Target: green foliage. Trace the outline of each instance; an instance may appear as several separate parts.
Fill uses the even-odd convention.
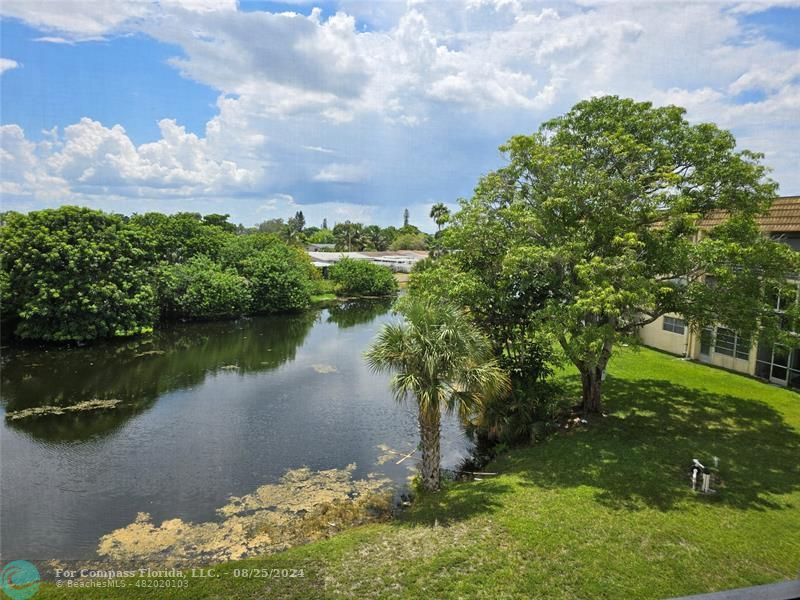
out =
[[[286,224],[282,218],[275,218],[263,222],[258,225],[258,231],[262,233],[278,235],[284,235],[286,230]]]
[[[215,262],[204,256],[197,256],[180,265],[166,265],[159,274],[159,302],[166,315],[193,318],[215,318],[239,316],[247,312],[252,304],[248,281],[232,270],[224,270]]]
[[[397,289],[397,283],[390,269],[367,261],[344,258],[331,266],[329,272],[330,279],[336,283],[340,293],[374,296],[382,296],[395,293]]]
[[[353,223],[348,220],[343,223],[337,223],[332,230],[335,240],[336,250],[343,251],[359,251],[364,249],[366,242],[364,238],[364,226],[360,223]]]
[[[163,317],[215,318],[239,315],[250,311],[263,312],[294,311],[308,306],[311,292],[322,278],[303,250],[288,245],[275,236],[261,233],[235,235],[225,215],[201,215],[192,213],[135,215],[129,219],[74,206],[25,214],[5,213],[0,231],[4,255],[3,267],[0,273],[0,290],[4,327],[12,327],[18,337],[57,341],[74,341],[135,334],[152,330],[160,311]]]
[[[430,217],[437,225],[438,230],[441,231],[442,227],[449,221],[450,215],[449,209],[442,203],[435,203],[430,210]]]
[[[450,304],[417,299],[407,296],[397,301],[396,308],[405,318],[404,322],[385,325],[366,354],[367,362],[374,371],[394,373],[390,385],[398,401],[413,399],[418,411],[422,444],[422,483],[426,490],[437,490],[440,484],[439,453],[440,415],[443,410],[457,413],[464,419],[470,419],[487,399],[504,396],[510,389],[507,375],[494,360],[490,341],[472,322],[464,311]]]
[[[371,225],[364,228],[363,233],[363,237],[365,249],[369,250],[382,251],[386,250],[389,246],[389,240],[380,227],[376,225]]]
[[[152,247],[151,240],[142,229],[120,217],[85,208],[67,206],[56,209],[34,211],[27,214],[8,213],[0,230],[0,242],[4,256],[4,313],[11,313],[16,320],[15,334],[21,338],[58,341],[76,341],[135,334],[151,330],[156,319],[155,295],[150,283]]]
[[[501,443],[525,443],[539,441],[556,428],[556,419],[569,409],[570,402],[557,382],[536,378],[512,378],[512,391],[507,397],[492,399],[484,403],[481,410],[470,423],[471,428],[479,435]]]
[[[228,222],[229,214],[210,214],[203,216],[202,220],[203,224],[219,227],[224,231],[230,233],[234,233],[238,230],[235,224]]]
[[[249,282],[251,286],[253,312],[270,313],[305,309],[310,305],[311,295],[314,289],[314,279],[320,277],[304,251],[278,242],[260,250],[238,262],[238,270]]]
[[[309,236],[307,239],[308,242],[318,244],[336,244],[336,239],[332,231],[328,229],[320,229]]]
[[[278,246],[285,245],[278,236],[274,235],[258,232],[255,233],[228,238],[220,250],[219,255],[219,262],[225,268],[231,268],[239,270],[243,261],[248,258],[261,251]]]
[[[174,264],[183,262],[194,256],[202,254],[215,259],[227,239],[231,237],[230,228],[225,228],[227,216],[221,215],[210,215],[204,219],[199,213],[179,213],[172,215],[151,212],[140,215],[133,215],[130,219],[131,224],[137,226],[151,238],[154,262],[166,262]]]
[[[389,247],[392,250],[425,250],[427,246],[427,240],[425,235],[421,233],[401,233],[392,241]]]
[[[759,316],[771,319],[765,290],[784,281],[797,257],[759,234],[754,220],[774,199],[777,185],[766,178],[766,169],[759,164],[760,155],[736,150],[733,135],[710,124],[689,125],[679,107],[653,108],[651,104],[613,97],[602,97],[580,102],[568,114],[545,123],[534,135],[513,137],[500,149],[508,155],[508,165],[482,178],[471,201],[464,202],[444,236],[448,248],[459,250],[455,259],[468,272],[476,273],[490,295],[498,289],[511,307],[527,301],[537,328],[551,333],[584,376],[584,406],[593,412],[600,409],[600,379],[617,341],[632,340],[638,328],[668,312],[683,313],[693,328],[716,321],[753,336],[775,333],[776,327],[758,329]],[[699,220],[716,210],[726,211],[728,221],[697,240]],[[714,274],[725,293],[708,293],[705,274]]]

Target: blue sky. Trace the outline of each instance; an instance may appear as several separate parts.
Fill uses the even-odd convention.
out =
[[[800,193],[800,5],[796,2],[535,2],[512,0],[261,2],[226,0],[117,0],[111,12],[103,2],[6,0],[0,6],[0,117],[2,137],[0,176],[3,210],[27,210],[73,202],[118,212],[173,211],[226,212],[247,225],[303,210],[309,223],[355,220],[399,225],[404,208],[410,208],[412,221],[431,231],[427,211],[435,201],[454,206],[458,198],[468,196],[480,176],[504,163],[497,147],[513,134],[529,132],[586,96],[609,93],[685,107],[690,121],[713,121],[735,133],[741,147],[763,152],[783,195]]]

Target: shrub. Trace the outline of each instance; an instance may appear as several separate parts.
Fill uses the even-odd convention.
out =
[[[307,241],[311,243],[322,244],[334,244],[336,241],[335,237],[332,231],[327,229],[322,229],[315,232],[309,236]]]
[[[337,284],[339,292],[347,294],[354,294],[376,296],[383,296],[393,294],[397,289],[397,283],[390,269],[367,261],[344,258],[330,267],[330,279]]]
[[[425,250],[427,245],[425,234],[419,234],[405,233],[397,236],[392,242],[390,246],[390,250]]]
[[[0,242],[4,256],[5,302],[3,313],[16,321],[15,334],[22,338],[53,341],[76,341],[135,334],[152,330],[156,317],[155,292],[150,282],[152,249],[150,240],[140,226],[125,222],[121,216],[72,206],[34,211],[27,214],[7,213],[0,231]]]
[[[301,250],[280,243],[276,243],[239,262],[238,272],[250,281],[252,296],[252,308],[254,312],[268,313],[300,310],[309,307],[315,281],[320,276],[306,254]]]
[[[484,405],[480,414],[472,425],[477,434],[490,440],[511,444],[539,441],[552,430],[554,421],[563,413],[568,410],[570,402],[568,397],[556,382],[541,379],[524,381],[512,380],[512,392],[509,397],[489,402]]]
[[[197,256],[183,264],[167,266],[160,273],[159,297],[163,312],[177,316],[193,318],[216,318],[238,316],[248,311],[251,304],[250,286],[247,280],[231,270],[225,270],[206,256]]]

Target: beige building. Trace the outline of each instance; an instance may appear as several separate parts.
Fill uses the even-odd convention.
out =
[[[731,330],[719,326],[706,329],[698,334],[690,330],[680,315],[673,314],[663,316],[640,330],[640,338],[645,345],[684,357],[755,376],[779,385],[800,389],[800,343],[793,348],[777,344],[754,343]],[[800,251],[800,196],[777,198],[768,214],[758,221],[765,234],[790,245],[795,251]],[[776,298],[776,311],[785,310],[789,303],[800,301],[800,292],[795,285],[795,298]],[[701,228],[713,227],[724,219],[724,214],[718,212],[701,222]]]

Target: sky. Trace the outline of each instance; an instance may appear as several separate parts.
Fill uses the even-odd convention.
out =
[[[498,147],[512,135],[533,133],[543,121],[564,113],[579,100],[604,93],[685,107],[690,123],[711,121],[735,133],[739,147],[763,153],[782,195],[800,195],[800,0],[715,2],[631,1],[528,2],[524,0],[291,1],[207,0],[3,0],[0,4],[0,189],[3,210],[25,211],[73,203],[119,213],[185,211],[230,214],[232,221],[250,225],[303,211],[309,226],[350,220],[400,226],[407,207],[413,223],[428,231],[435,229],[427,212],[438,201],[456,209],[458,198],[469,197],[480,177],[506,162]]]

